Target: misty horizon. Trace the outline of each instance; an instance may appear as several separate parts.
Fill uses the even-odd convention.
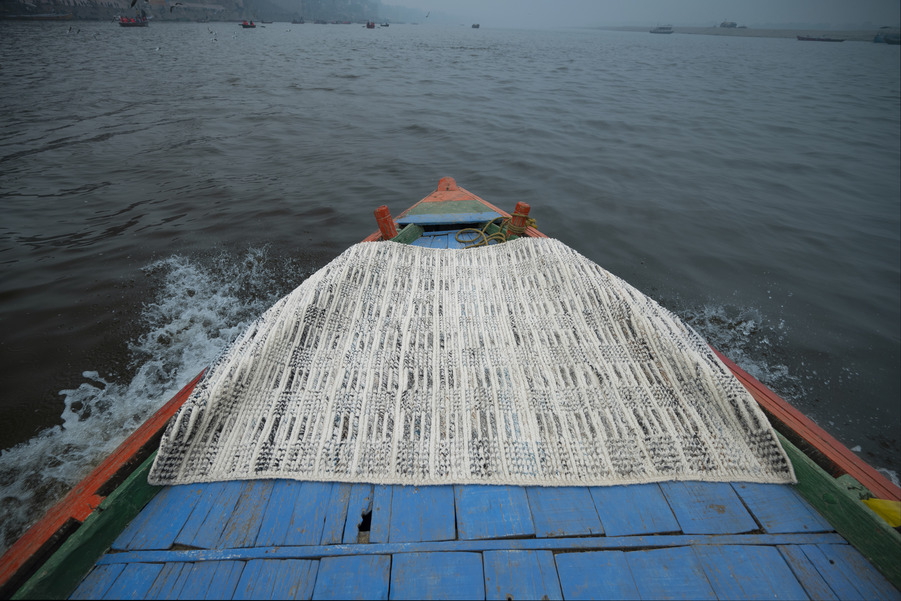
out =
[[[877,29],[884,26],[897,27],[901,24],[901,4],[896,0],[863,0],[852,2],[841,0],[797,0],[750,2],[734,0],[718,1],[710,0],[488,0],[381,0],[385,8],[401,7],[422,13],[419,23],[457,23],[463,25],[478,23],[484,27],[646,27],[664,24],[680,27],[714,27],[725,21],[750,28],[771,29]]]

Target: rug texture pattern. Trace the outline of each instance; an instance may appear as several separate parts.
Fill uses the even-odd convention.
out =
[[[628,484],[672,480],[794,482],[793,470],[768,421],[750,395],[689,326],[647,296],[557,240],[525,238],[495,246],[466,250],[438,250],[391,243],[360,243],[347,250],[270,308],[218,358],[167,428],[149,478],[152,485],[269,478],[389,484],[501,484],[547,486]]]

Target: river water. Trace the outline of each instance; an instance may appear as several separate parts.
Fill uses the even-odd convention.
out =
[[[901,468],[899,388],[901,143],[901,63],[897,46],[856,42],[821,44],[792,40],[587,30],[522,31],[403,25],[368,30],[359,25],[266,24],[247,31],[232,23],[153,23],[147,28],[120,28],[114,23],[0,23],[0,361],[0,550],[5,547],[134,428],[213,359],[252,319],[314,271],[377,228],[371,212],[384,203],[396,214],[433,190],[442,175],[508,211],[519,201],[528,202],[542,232],[565,242],[677,313],[718,348],[874,465],[893,477]]]

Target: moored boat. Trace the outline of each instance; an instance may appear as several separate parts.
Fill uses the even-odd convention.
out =
[[[833,42],[841,42],[846,41],[842,38],[834,38],[823,36],[806,36],[798,35],[797,38],[800,41],[810,41]]]
[[[753,482],[664,480],[630,485],[556,487],[459,483],[433,486],[268,478],[153,486],[147,482],[164,429],[193,393],[209,385],[201,373],[0,559],[0,592],[16,598],[324,598],[613,598],[661,598],[675,594],[690,598],[899,598],[899,534],[860,499],[864,495],[897,502],[901,491],[723,355],[717,357],[754,399],[775,429],[797,476],[798,485]],[[422,281],[436,257],[424,249],[462,249],[446,254],[450,261],[476,252],[474,262],[487,261],[486,245],[507,245],[518,269],[503,273],[507,297],[516,305],[515,289],[536,295],[547,282],[566,282],[527,258],[525,243],[546,241],[522,202],[509,214],[444,177],[435,191],[393,219],[385,206],[376,211],[379,230],[364,239],[366,250],[427,263],[420,272],[401,260],[370,272],[349,261],[340,265],[354,283],[371,282],[378,272],[394,273],[406,295],[394,296],[381,309],[400,337],[411,336],[433,353],[451,353],[453,333],[422,327],[423,290],[460,292],[460,306],[438,305],[464,324],[489,308],[478,282]],[[486,339],[499,335],[516,348],[527,348],[525,340],[541,341],[552,367],[562,345],[549,329],[515,329],[510,332],[483,332]],[[558,313],[548,304],[547,319],[570,323],[581,314],[596,320],[597,310],[574,302],[573,287],[550,290],[570,312]],[[346,350],[352,365],[376,315],[364,312],[336,327],[352,334]],[[573,385],[584,376],[560,361],[562,381]],[[647,326],[641,318],[615,321],[626,330]],[[502,383],[486,375],[479,389],[502,389]],[[391,304],[415,307],[414,313],[393,315]],[[370,372],[363,388],[372,388],[382,372]],[[413,366],[403,379],[426,382]],[[435,367],[435,380],[460,379]],[[332,306],[353,301],[333,293]],[[387,347],[417,345],[397,338]],[[446,356],[437,365],[470,359]],[[409,424],[411,432],[425,427],[425,420]],[[405,405],[416,404],[415,385]],[[425,250],[407,254],[401,244]],[[462,294],[472,287],[478,300]],[[623,359],[611,353],[611,364]]]

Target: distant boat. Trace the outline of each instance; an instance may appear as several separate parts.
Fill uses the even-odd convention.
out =
[[[384,23],[379,26],[384,27],[389,27],[389,23],[387,22]]]
[[[798,35],[797,38],[800,41],[810,41],[833,42],[843,42],[845,39],[824,37],[812,36],[804,36]]]
[[[477,29],[480,27],[480,24],[477,23],[472,25],[472,28]]]
[[[245,20],[240,25],[244,28],[255,28],[256,26],[252,20],[249,22]]]
[[[367,21],[366,25],[364,26],[368,29],[374,29],[375,27],[375,22],[373,21]]]
[[[673,33],[673,26],[658,26],[651,29],[649,33],[662,34],[669,34]]]
[[[300,19],[296,19],[296,18],[292,20],[292,24],[304,24],[305,22],[302,16]]]
[[[149,23],[149,19],[143,15],[141,16],[137,16],[133,18],[125,17],[120,17],[118,22],[121,27],[147,27]]]

